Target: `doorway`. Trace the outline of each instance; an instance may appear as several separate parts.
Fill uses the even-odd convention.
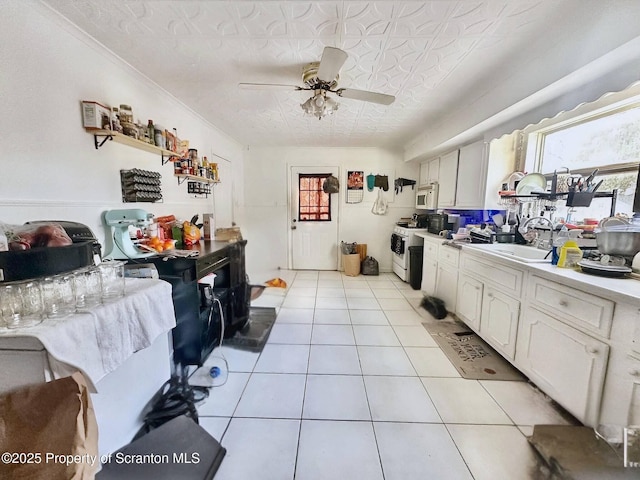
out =
[[[326,178],[332,174],[339,179],[339,167],[324,167],[291,166],[290,172],[289,224],[290,266],[293,270],[338,270],[338,224],[339,198],[338,194],[327,194],[321,189]]]

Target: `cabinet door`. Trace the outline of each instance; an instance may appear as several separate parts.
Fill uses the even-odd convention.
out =
[[[509,359],[514,359],[516,343],[520,302],[512,298],[489,286],[485,286],[483,294],[481,314],[480,329],[483,338],[497,350]]]
[[[428,184],[435,183],[439,183],[439,172],[440,158],[436,158],[428,162],[428,169],[427,182]]]
[[[459,153],[457,183],[456,186],[455,203],[456,207],[465,208],[474,208],[483,209],[486,191],[487,163],[486,147],[485,142],[481,141],[461,148]]]
[[[429,161],[425,162],[420,165],[420,185],[427,185],[439,182],[439,158],[436,158]]]
[[[425,294],[430,296],[435,294],[436,283],[437,269],[437,261],[431,257],[426,255],[423,258],[423,263],[422,278],[421,289]]]
[[[587,426],[594,426],[598,423],[603,387],[609,352],[608,345],[561,322],[530,304],[522,318],[517,340],[516,363],[535,384]]]
[[[457,295],[458,272],[456,267],[445,264],[438,263],[436,283],[435,296],[443,300],[448,311],[455,311]]]
[[[438,205],[439,208],[451,207],[455,206],[456,187],[458,170],[458,157],[459,151],[456,150],[440,157],[439,168],[439,182]]]
[[[481,312],[483,288],[483,283],[463,274],[459,276],[458,285],[458,292],[456,304],[456,314],[467,324],[475,330],[478,331],[480,327]]]

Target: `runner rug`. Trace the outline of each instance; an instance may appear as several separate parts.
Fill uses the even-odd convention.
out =
[[[502,380],[527,381],[527,378],[523,375],[489,345],[476,334],[462,323],[448,320],[423,323],[424,328],[428,331],[463,378],[482,380]]]

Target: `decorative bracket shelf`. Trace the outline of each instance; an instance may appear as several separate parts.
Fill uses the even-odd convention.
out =
[[[101,147],[109,140],[148,152],[160,154],[162,161],[162,166],[169,162],[171,158],[178,157],[177,153],[170,150],[163,149],[154,145],[141,141],[118,132],[107,130],[85,129],[94,136],[94,145],[97,150]]]

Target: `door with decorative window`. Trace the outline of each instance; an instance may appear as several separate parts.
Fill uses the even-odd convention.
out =
[[[323,192],[323,185],[326,178],[333,175],[339,179],[339,167],[308,167],[292,166],[290,172],[290,248],[291,256],[290,260],[291,268],[297,270],[338,270],[338,222],[339,200],[338,194],[331,194]]]

